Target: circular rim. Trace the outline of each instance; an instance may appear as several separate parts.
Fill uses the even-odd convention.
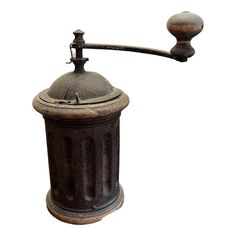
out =
[[[107,116],[121,111],[129,104],[129,97],[125,93],[120,90],[121,94],[117,97],[108,101],[92,104],[56,104],[46,102],[39,97],[41,93],[34,98],[33,102],[33,106],[35,110],[42,114],[43,116],[58,119],[82,119],[95,118]]]
[[[49,190],[47,194],[46,200],[47,208],[51,215],[52,215],[59,220],[67,223],[74,224],[87,224],[94,223],[100,221],[104,217],[113,212],[119,209],[123,205],[124,199],[124,193],[122,188],[120,184],[120,191],[118,196],[115,202],[103,209],[91,212],[82,213],[78,212],[72,212],[61,208],[56,205],[51,198],[51,191]]]

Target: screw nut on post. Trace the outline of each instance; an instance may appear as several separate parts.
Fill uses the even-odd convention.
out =
[[[188,58],[194,55],[195,51],[193,47],[191,45],[191,39],[201,32],[203,28],[203,23],[204,25],[202,18],[197,15],[196,14],[185,11],[185,12],[180,13],[173,16],[169,19],[167,23],[167,27],[169,31],[172,35],[176,37],[177,41],[176,45],[170,50],[171,54],[181,61],[187,61],[187,57]]]

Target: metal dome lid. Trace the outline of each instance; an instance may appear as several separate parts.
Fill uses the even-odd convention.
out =
[[[56,99],[74,100],[78,98],[83,100],[101,97],[106,95],[112,92],[113,90],[112,86],[111,85],[104,77],[97,73],[93,72],[89,72],[79,73],[70,72],[68,73],[63,75],[56,80],[51,86],[48,91],[48,95],[53,98]]]
[[[101,75],[95,72],[79,71],[81,72],[70,72],[65,74],[60,77],[52,84],[50,88],[44,91],[39,95],[42,100],[49,103],[64,104],[71,104],[73,105],[78,104],[82,105],[83,104],[91,104],[103,102],[110,100],[115,98],[121,94],[121,90],[115,88]]]

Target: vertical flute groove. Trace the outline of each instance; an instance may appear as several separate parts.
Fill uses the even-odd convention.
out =
[[[112,180],[111,182],[112,175],[111,177],[112,171],[111,173],[112,163],[112,137],[110,133],[108,133],[104,135],[103,142],[103,192],[104,196],[110,195],[109,194],[111,190],[111,186]]]
[[[84,180],[83,179],[84,184],[84,196],[85,200],[90,201],[95,197],[95,187],[96,167],[96,159],[95,144],[93,139],[91,138],[86,138],[83,142],[82,146],[83,152],[82,150],[83,156],[83,168],[84,176],[83,174]]]
[[[117,189],[119,186],[119,172],[120,162],[119,164],[120,160],[119,156],[120,154],[120,129],[119,124],[118,124],[116,132],[116,166],[115,170],[116,168],[116,173],[114,173],[116,180],[116,182],[115,185]]]
[[[63,144],[64,156],[64,161],[65,159],[64,166],[65,184],[64,188],[65,190],[65,195],[68,200],[74,200],[75,190],[73,174],[73,160],[72,153],[73,149],[72,142],[71,138],[65,136]]]
[[[58,194],[58,186],[57,177],[58,179],[57,167],[55,155],[54,144],[54,137],[52,133],[50,132],[48,132],[47,135],[48,151],[49,169],[50,175],[50,179],[52,194]]]

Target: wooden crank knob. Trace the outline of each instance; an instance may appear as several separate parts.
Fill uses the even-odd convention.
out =
[[[191,39],[201,32],[204,24],[202,18],[197,15],[196,14],[185,11],[185,12],[180,13],[173,16],[169,19],[167,23],[167,27],[169,31],[172,35],[176,37],[177,41],[176,45],[171,49],[170,53],[177,59],[181,61],[185,61],[190,57],[194,55],[195,51],[193,47],[191,45]]]

